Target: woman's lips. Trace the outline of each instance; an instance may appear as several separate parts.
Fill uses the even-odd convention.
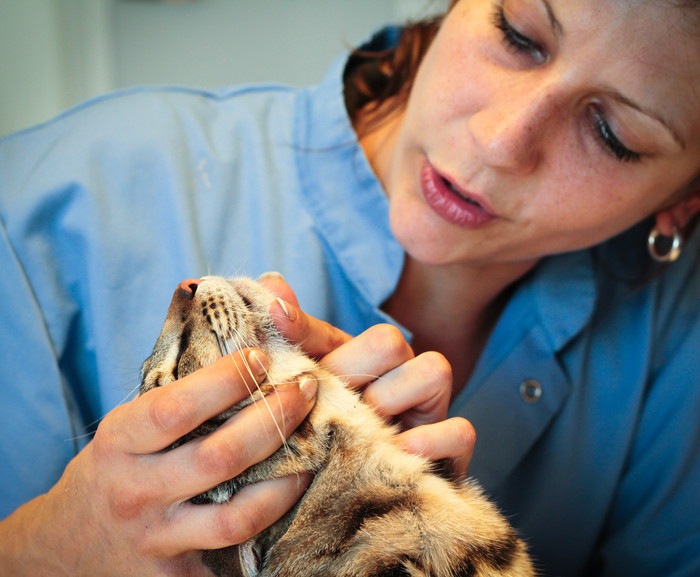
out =
[[[421,172],[421,186],[424,198],[435,213],[448,222],[461,227],[469,228],[482,226],[496,219],[496,215],[492,213],[478,200],[467,192],[460,190],[450,181],[439,173],[430,163],[426,162]]]

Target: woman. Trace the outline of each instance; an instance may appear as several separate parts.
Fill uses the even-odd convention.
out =
[[[219,509],[189,507],[188,496],[275,450],[268,442],[250,454],[265,432],[239,422],[217,436],[229,459],[195,460],[191,469],[174,466],[193,455],[158,454],[159,449],[241,394],[228,358],[165,390],[154,401],[134,400],[109,413],[88,445],[63,443],[119,402],[133,369],[155,340],[167,296],[179,279],[208,272],[281,270],[297,294],[273,274],[265,279],[289,303],[274,312],[281,328],[343,374],[381,374],[383,379],[355,378],[353,382],[386,416],[399,415],[406,427],[442,419],[449,396],[451,415],[469,418],[480,436],[469,470],[514,521],[546,575],[694,575],[700,568],[700,527],[688,510],[697,505],[698,457],[698,240],[688,235],[700,203],[700,116],[697,103],[698,3],[531,0],[460,0],[442,20],[384,32],[350,59],[337,63],[322,84],[306,91],[264,87],[211,94],[177,90],[139,91],[101,99],[46,126],[6,139],[0,150],[2,189],[3,357],[14,382],[3,390],[3,460],[9,464],[1,489],[13,507],[46,490],[2,523],[5,566],[30,573],[206,574],[195,551],[241,541],[281,513],[299,495],[299,487],[260,486]],[[403,443],[434,457],[457,457],[459,472],[469,458],[471,428],[460,418],[404,432]],[[313,402],[313,392],[290,386],[286,408],[290,424],[298,423]],[[657,271],[646,251],[647,239],[656,258],[667,258],[663,238],[687,239],[679,260]],[[411,341],[412,351],[386,326],[349,338],[382,321],[396,324]],[[41,463],[41,471],[28,473],[28,463]]]

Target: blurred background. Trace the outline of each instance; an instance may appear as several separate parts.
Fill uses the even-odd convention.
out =
[[[0,0],[0,136],[48,119],[63,110],[90,97],[119,88],[142,84],[174,84],[210,88],[249,82],[280,82],[295,85],[304,85],[319,82],[332,60],[346,48],[361,42],[380,26],[429,15],[445,9],[449,0]]]

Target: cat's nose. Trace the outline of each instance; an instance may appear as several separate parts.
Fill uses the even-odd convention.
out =
[[[182,281],[179,288],[183,291],[188,294],[190,298],[193,298],[201,281],[200,279],[186,279]]]

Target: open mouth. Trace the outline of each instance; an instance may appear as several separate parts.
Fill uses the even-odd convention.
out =
[[[483,208],[480,203],[473,199],[469,197],[464,195],[453,183],[442,176],[438,175],[443,181],[448,188],[461,199],[478,207]]]
[[[436,170],[430,163],[426,162],[421,172],[421,186],[423,195],[427,203],[436,214],[449,223],[465,228],[472,228],[485,225],[498,217],[467,192],[459,188],[449,179]]]

